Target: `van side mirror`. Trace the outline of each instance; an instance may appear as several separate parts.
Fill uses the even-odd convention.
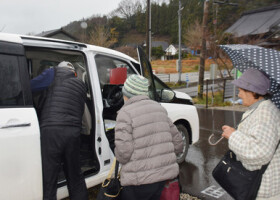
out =
[[[171,90],[166,89],[162,89],[161,91],[161,95],[160,96],[162,101],[165,102],[170,102],[174,99],[175,95],[175,93]]]

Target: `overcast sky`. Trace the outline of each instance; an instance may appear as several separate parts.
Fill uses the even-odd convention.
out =
[[[83,18],[87,18],[93,15],[106,15],[118,7],[118,5],[121,0],[0,0],[0,6],[1,10],[0,15],[0,32],[13,33],[23,34],[32,33],[41,33],[42,31],[46,31],[60,28],[64,26],[73,21],[79,20]]]

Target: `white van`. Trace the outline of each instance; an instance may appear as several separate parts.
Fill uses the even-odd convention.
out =
[[[0,199],[19,199],[23,200],[42,199],[42,174],[39,124],[36,112],[37,97],[31,93],[30,80],[38,75],[45,69],[56,65],[62,61],[70,61],[76,69],[79,78],[87,84],[87,100],[83,122],[83,130],[81,134],[81,146],[80,161],[88,189],[99,184],[105,179],[114,156],[112,149],[114,145],[114,127],[117,112],[123,104],[121,89],[126,77],[135,73],[140,74],[148,78],[151,84],[150,91],[151,97],[167,109],[169,116],[182,134],[184,139],[184,153],[178,156],[178,162],[184,162],[189,145],[199,141],[199,123],[197,111],[190,97],[186,94],[173,91],[152,74],[152,69],[141,48],[138,48],[139,62],[124,54],[110,49],[85,44],[53,39],[0,33],[0,163]],[[58,200],[68,196],[64,174],[61,170],[58,182]]]

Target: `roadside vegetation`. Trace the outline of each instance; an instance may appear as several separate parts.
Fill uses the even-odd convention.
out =
[[[224,102],[223,99],[223,90],[215,92],[214,93],[210,92],[208,94],[208,106],[230,106],[233,104],[227,101]],[[180,82],[182,83],[174,82],[166,82],[165,84],[169,87],[173,89],[184,88],[186,87],[186,82],[184,81]],[[203,94],[203,99],[198,99],[200,98],[194,97],[193,100],[194,104],[197,104],[206,105],[206,93]],[[213,100],[213,105],[212,102],[212,98]]]
[[[180,82],[182,83],[176,82],[165,82],[165,84],[169,87],[173,89],[180,88],[185,88],[186,86],[186,82],[184,81]]]
[[[176,60],[174,59],[172,60],[163,60],[165,61],[159,60],[152,60],[151,65],[152,65],[152,69],[158,74],[162,74],[167,73],[165,74],[174,73],[178,73],[176,69]],[[200,63],[200,59],[197,55],[196,57],[182,59],[182,73],[194,72],[198,72]],[[219,63],[218,64],[220,70],[227,69],[231,70],[232,68],[232,64],[230,60],[223,60],[223,63],[219,62],[216,62],[212,59],[206,59],[205,64],[205,71],[209,71],[210,69],[210,65],[215,63]]]
[[[212,94],[213,93],[208,93],[208,106],[231,106],[232,104],[230,102],[226,101],[224,103],[223,98],[223,91],[217,91],[219,92],[215,92]],[[203,99],[200,99],[196,97],[194,98],[193,99],[194,104],[199,104],[206,105],[206,95],[205,92],[203,95]],[[213,100],[213,105],[212,102],[212,98]]]

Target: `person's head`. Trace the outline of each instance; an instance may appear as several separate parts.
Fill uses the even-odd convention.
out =
[[[239,92],[238,96],[242,99],[243,103],[243,105],[248,106],[249,106],[261,99],[262,99],[269,95],[268,91],[270,86],[270,81],[268,77],[262,72],[256,69],[250,68],[248,68],[239,79],[233,81],[234,86],[235,85],[239,88]]]
[[[74,66],[69,62],[67,61],[63,61],[59,63],[58,66],[59,67],[60,67],[73,71],[75,74],[75,70]]]
[[[134,96],[140,95],[144,95],[148,96],[149,92],[149,80],[144,77],[140,75],[132,74],[134,75],[130,75],[126,80],[122,89],[122,92],[124,96],[125,101],[126,100]],[[125,98],[126,96],[127,98],[127,99]]]

